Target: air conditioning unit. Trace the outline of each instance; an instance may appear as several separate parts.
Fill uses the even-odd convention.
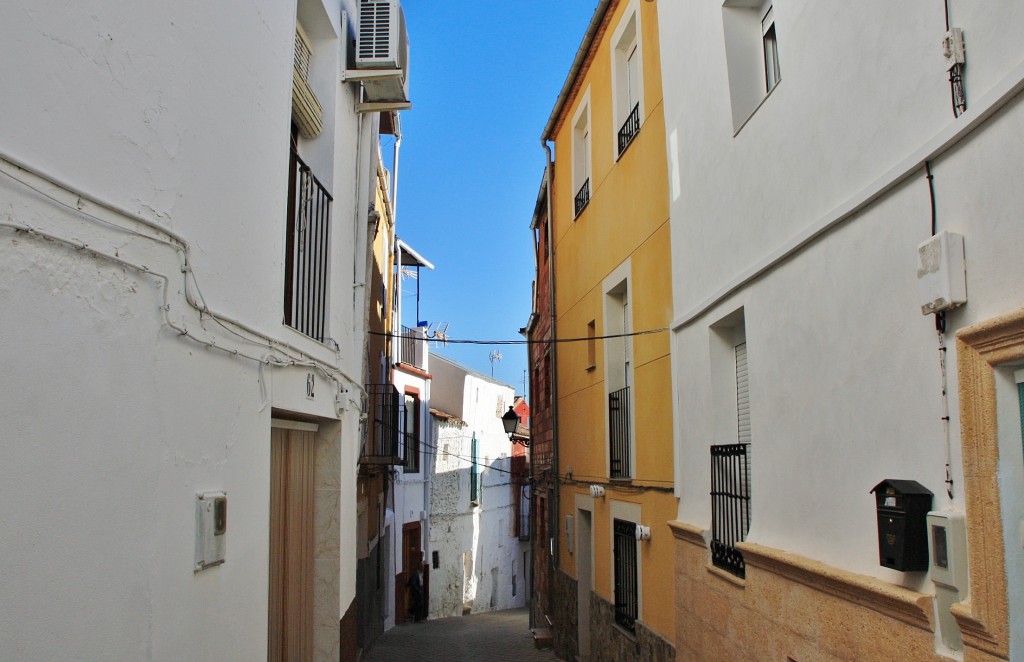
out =
[[[408,79],[409,45],[404,15],[399,0],[359,0],[359,15],[356,27],[356,43],[354,63],[356,70],[347,73],[347,79],[361,82],[365,94],[364,101],[374,103],[408,103]]]
[[[404,16],[399,0],[360,0],[355,64],[357,69],[405,69],[408,53],[408,41]]]

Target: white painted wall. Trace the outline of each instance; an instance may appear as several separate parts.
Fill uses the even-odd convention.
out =
[[[355,0],[299,0],[298,10],[316,48],[312,84],[325,110],[325,132],[299,149],[334,196],[329,329],[338,349],[312,341],[281,325],[291,81],[296,4],[267,2],[112,3],[88,0],[65,6],[7,4],[0,8],[0,77],[13,93],[0,96],[0,156],[11,157],[69,185],[59,187],[0,160],[0,224],[29,225],[58,239],[53,242],[0,226],[0,353],[5,395],[0,401],[4,443],[0,452],[0,498],[6,505],[0,528],[0,567],[5,596],[0,608],[0,651],[13,659],[262,659],[266,652],[270,416],[274,407],[342,422],[339,590],[340,617],[355,595],[355,546],[355,497],[360,386],[343,377],[362,375],[362,291],[352,292],[353,262],[362,244],[372,163],[374,120],[364,121],[360,150],[353,92],[337,82],[341,9],[354,10]],[[194,494],[217,488],[229,493],[227,560],[225,565],[193,575]],[[223,316],[236,319],[252,331],[201,317],[187,304],[179,252],[138,218],[165,226],[188,241],[193,281],[187,289]],[[318,363],[338,381],[309,366],[259,368],[258,360],[270,353]],[[211,349],[170,329],[170,323],[233,353]],[[312,370],[318,382],[314,400],[305,398],[306,374]],[[64,241],[85,242],[97,253],[72,249]],[[107,201],[126,213],[107,210],[88,199]],[[122,263],[143,265],[166,280]],[[272,351],[259,334],[277,342]]]
[[[528,550],[528,543],[521,543],[513,533],[514,517],[510,459],[511,445],[499,418],[514,399],[514,389],[435,354],[431,358],[433,407],[462,419],[462,423],[435,422],[437,444],[431,498],[429,535],[431,550],[439,553],[439,566],[431,574],[430,618],[462,615],[464,607],[474,612],[524,607],[528,591],[523,553]],[[470,502],[470,473],[473,469],[472,442],[474,435],[478,440],[478,457],[482,494],[478,506]]]
[[[743,307],[750,371],[753,464],[751,540],[929,593],[933,588],[925,575],[890,571],[878,566],[874,503],[867,490],[884,478],[914,479],[935,493],[934,507],[963,509],[954,333],[958,328],[1024,307],[1024,235],[1021,223],[1024,193],[1015,180],[1021,166],[1024,107],[1014,91],[1022,79],[1024,9],[1011,1],[983,7],[951,2],[951,24],[962,27],[967,41],[967,113],[955,121],[939,43],[945,30],[942,6],[876,1],[844,4],[778,0],[774,5],[782,75],[780,83],[735,135],[721,3],[658,3],[670,171],[675,326],[672,337],[677,434],[676,472],[680,519],[710,528],[708,445],[727,441],[734,432],[715,420],[711,382],[727,367],[713,359],[711,325]],[[966,242],[969,303],[949,315],[947,332],[954,497],[946,497],[938,344],[932,318],[920,316],[916,279],[916,246],[931,234],[929,195],[923,160],[933,160],[938,229],[962,233]],[[1024,486],[1020,471],[1001,471],[1009,578],[1024,577],[1017,498]],[[1011,578],[1012,651],[1023,648],[1024,590]],[[1021,463],[1019,444],[1003,461]]]

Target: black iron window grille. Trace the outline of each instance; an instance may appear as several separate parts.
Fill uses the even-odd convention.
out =
[[[631,143],[640,129],[639,101],[634,107],[618,132],[618,152],[620,156]]]
[[[628,521],[614,519],[614,598],[615,622],[630,632],[635,632],[635,622],[638,616],[638,580],[636,524]]]
[[[744,540],[749,529],[750,513],[749,444],[711,445],[711,479],[712,533],[711,549],[713,565],[723,569],[741,578],[745,577],[745,563],[741,553],[735,547],[736,543]]]
[[[367,464],[385,464],[392,465],[401,464],[404,459],[404,447],[402,429],[402,421],[405,415],[403,397],[393,384],[371,384],[366,386],[367,397],[366,404],[367,423],[364,446],[360,461]]]
[[[575,196],[574,203],[574,214],[579,215],[589,202],[590,198],[590,183],[588,177],[584,182]]]
[[[610,468],[610,478],[627,478],[631,477],[630,454],[630,410],[629,387],[625,387],[617,391],[610,393],[608,397],[609,407]]]
[[[287,325],[321,342],[326,339],[326,317],[329,255],[329,228],[332,197],[312,173],[311,169],[300,159],[296,151],[292,148],[289,171],[288,216],[287,220],[284,305],[284,320]]]

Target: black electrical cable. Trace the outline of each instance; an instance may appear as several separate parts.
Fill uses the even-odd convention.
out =
[[[575,342],[642,336],[668,332],[668,327],[660,328],[621,334],[613,334],[600,336],[550,339],[522,340],[487,340],[465,339],[450,339],[438,337],[427,337],[425,340],[450,344],[485,345],[515,345],[548,344]],[[368,334],[399,339],[406,336],[399,334],[379,332],[370,330]]]

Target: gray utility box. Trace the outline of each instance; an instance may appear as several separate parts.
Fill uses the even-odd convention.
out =
[[[920,484],[911,480],[885,479],[870,491],[875,494],[878,531],[879,565],[903,572],[926,571],[929,566],[927,516],[932,506],[933,493]]]

